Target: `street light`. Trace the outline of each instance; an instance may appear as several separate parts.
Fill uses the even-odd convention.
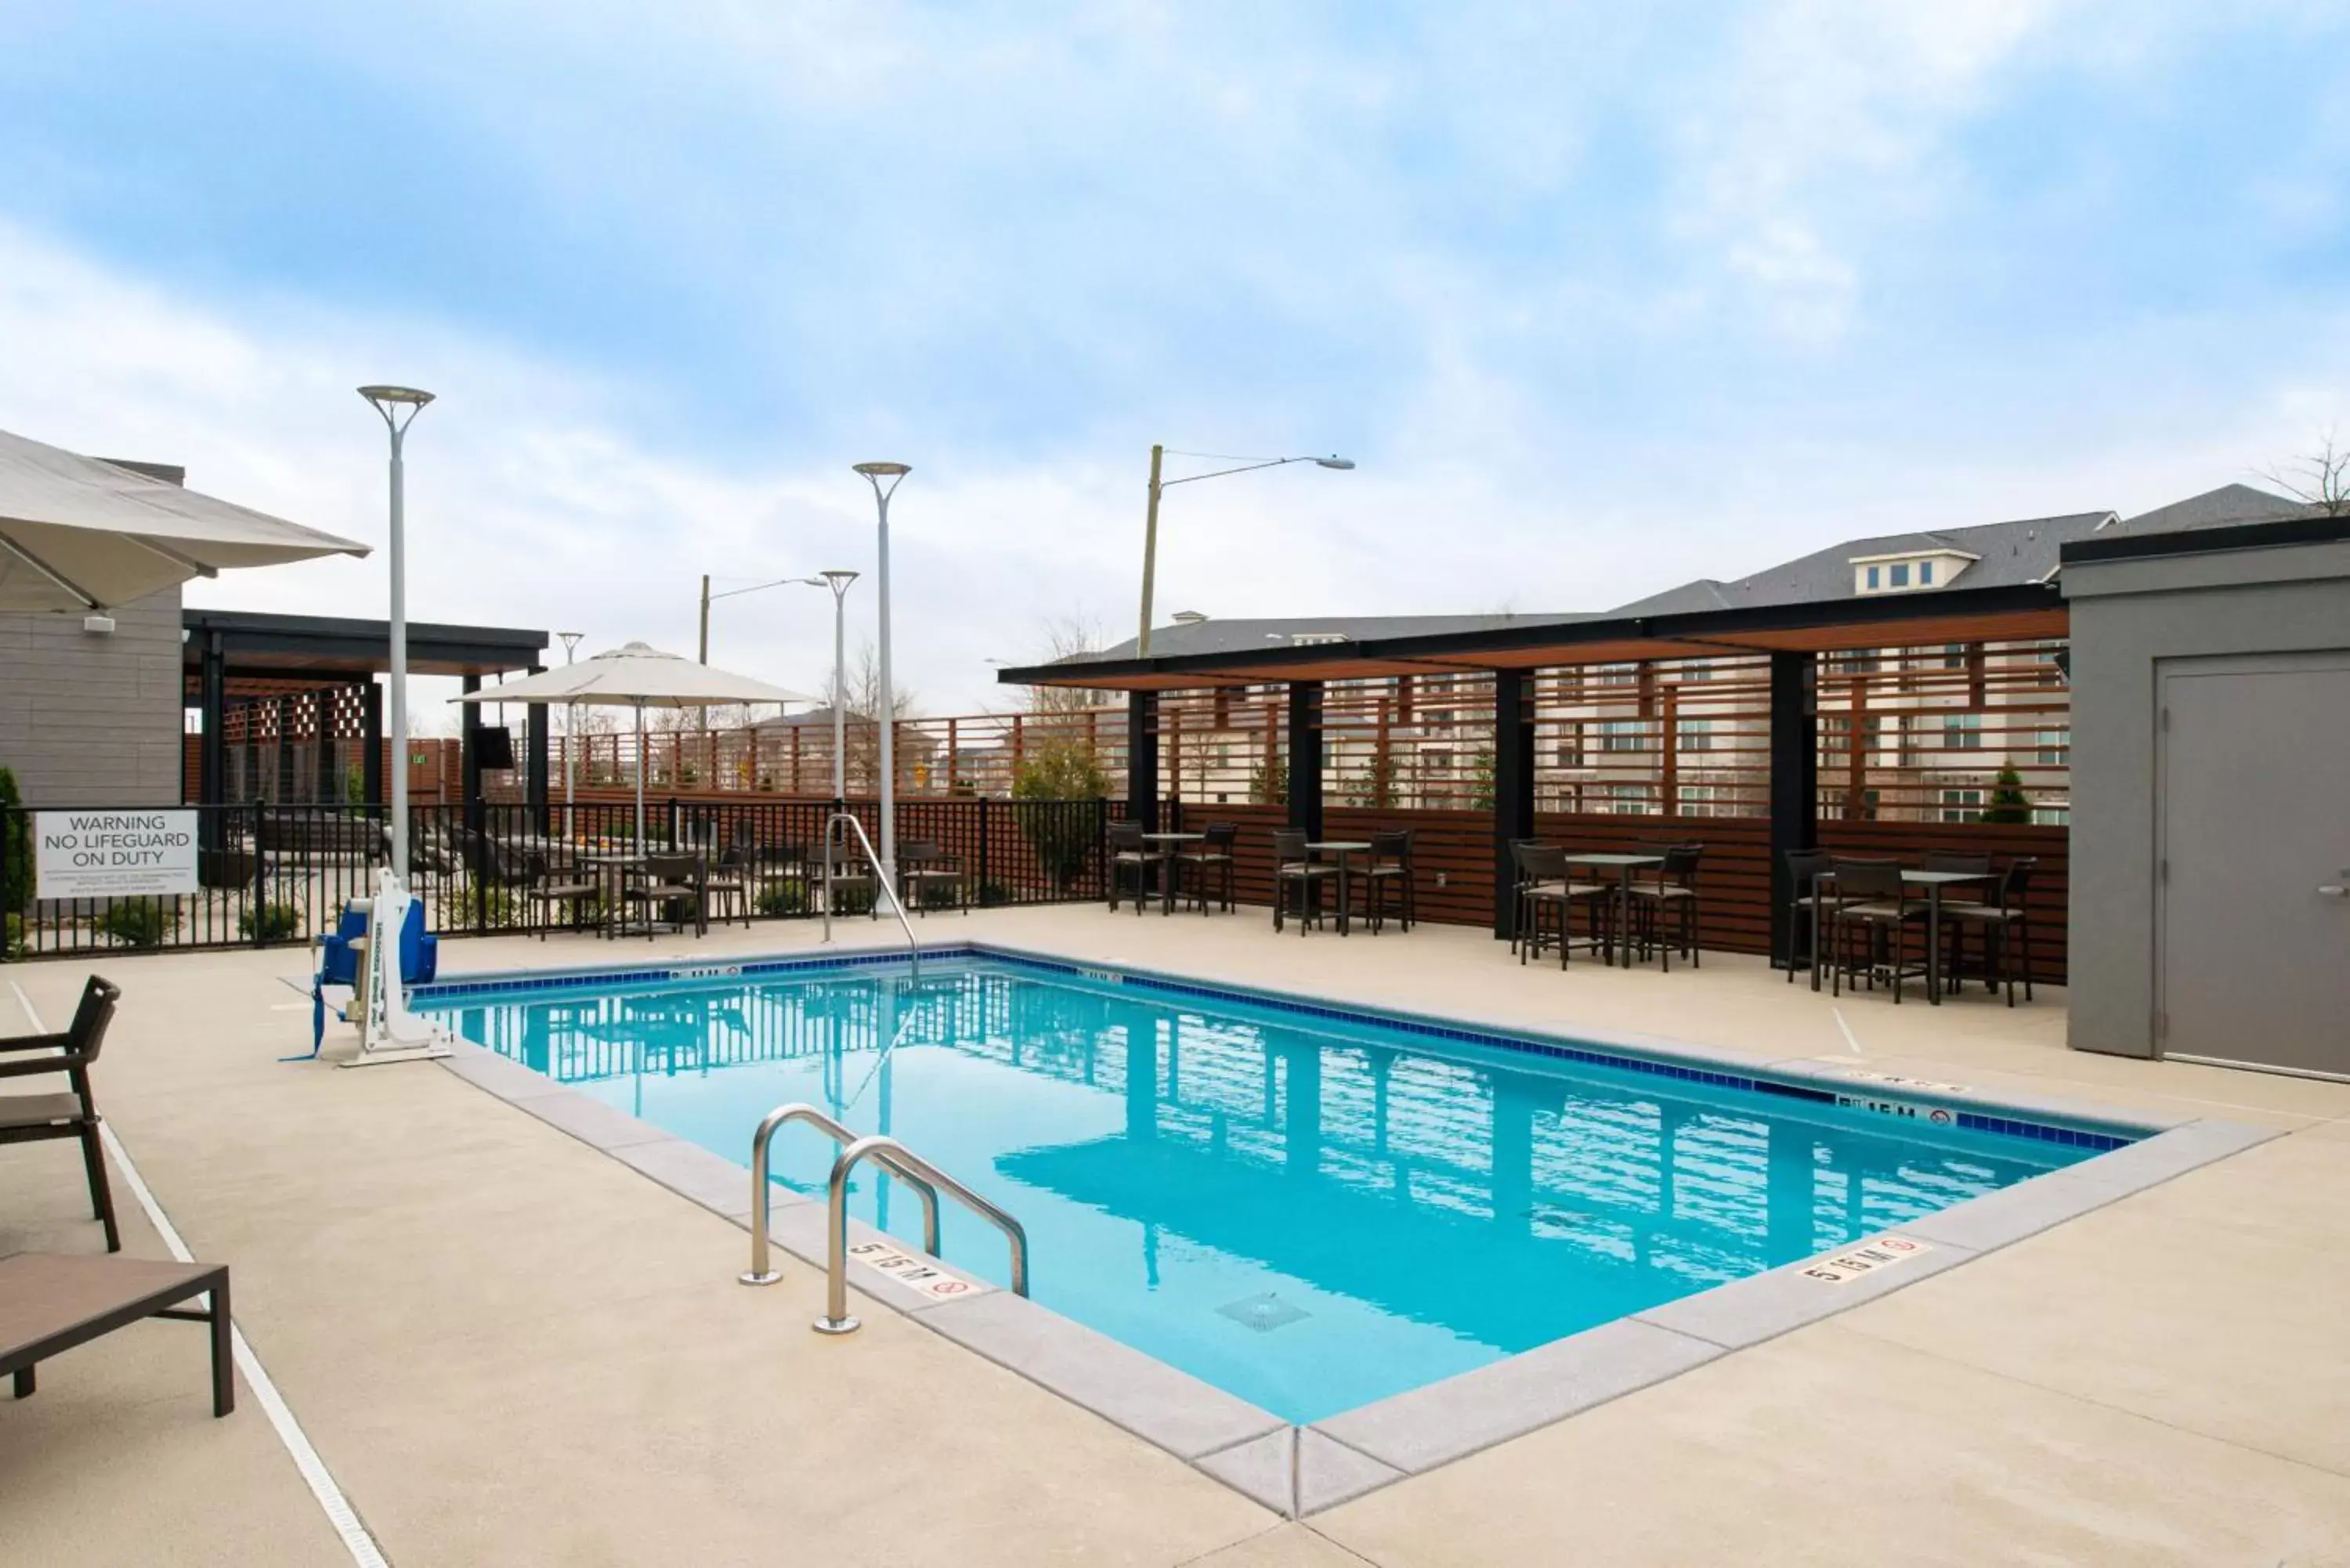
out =
[[[407,635],[404,571],[404,435],[421,410],[435,399],[431,392],[399,386],[371,385],[357,389],[384,420],[390,433],[390,469],[389,567],[390,579],[388,662],[390,721],[397,757],[391,782],[392,869],[405,888],[409,860],[408,779],[409,739],[406,732]]]
[[[849,569],[827,569],[813,577],[788,580],[795,584],[830,588],[836,601],[835,661],[832,694],[833,742],[832,756],[835,809],[839,809],[845,798],[845,595],[860,574]]]
[[[882,877],[894,904],[902,909],[897,886],[894,811],[894,702],[891,678],[891,650],[888,518],[889,499],[910,470],[905,462],[870,462],[855,464],[854,471],[868,478],[876,494],[879,517],[877,564],[877,620],[879,681],[880,852]]]
[[[574,783],[577,763],[576,737],[577,704],[574,701],[567,704],[565,733],[565,758],[566,762],[565,795],[566,805],[565,831],[567,841],[574,837]],[[577,631],[559,631],[555,634],[565,647],[567,667],[572,666],[575,660],[576,648],[585,634]]]
[[[1151,452],[1137,658],[1149,655],[1159,508],[1162,492],[1172,485],[1297,462],[1310,462],[1326,469],[1347,472],[1357,466],[1352,460],[1335,456],[1297,456],[1266,460],[1237,460],[1239,466],[1164,482],[1160,479],[1164,447],[1154,443]],[[1213,454],[1177,452],[1176,456],[1217,456]]]

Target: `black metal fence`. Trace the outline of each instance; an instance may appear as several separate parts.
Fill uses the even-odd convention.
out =
[[[639,853],[699,853],[742,888],[741,898],[712,906],[712,917],[745,912],[753,919],[820,916],[825,825],[834,802],[772,799],[740,802],[647,802],[641,844],[633,805],[421,806],[411,808],[411,887],[426,907],[428,929],[443,935],[516,934],[598,923],[603,896],[549,897],[555,886],[604,885],[616,860]],[[0,960],[93,953],[306,945],[334,926],[347,902],[369,896],[389,855],[390,827],[384,809],[348,805],[244,804],[178,808],[197,814],[197,892],[111,898],[42,899],[37,895],[33,810],[0,810]],[[1105,826],[1123,807],[1106,800],[1028,801],[953,796],[897,803],[899,859],[920,861],[924,876],[909,880],[909,905],[920,910],[1082,901],[1105,897]],[[847,876],[861,857],[852,845],[842,852],[837,912],[860,912],[871,886]],[[867,800],[846,803],[879,844],[879,803]]]

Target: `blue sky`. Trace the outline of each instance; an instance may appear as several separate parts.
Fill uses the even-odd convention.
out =
[[[84,450],[185,462],[199,486],[359,537],[380,537],[380,434],[348,387],[394,378],[440,391],[414,448],[416,613],[690,645],[697,574],[740,581],[870,559],[869,503],[846,465],[879,454],[916,464],[897,513],[902,663],[932,711],[993,699],[984,659],[1035,653],[1049,617],[1130,629],[1146,449],[1345,452],[1362,465],[1222,480],[1170,497],[1160,607],[1241,614],[1600,607],[1696,575],[1734,576],[1846,535],[2103,507],[2138,510],[2288,459],[2350,412],[2350,105],[2322,67],[2350,44],[2350,7],[2301,4],[1604,5],[567,5],[0,4],[0,425]],[[812,591],[726,606],[713,656],[793,685],[823,680],[828,607]],[[380,566],[340,564],[231,577],[194,597],[257,607],[378,607]]]

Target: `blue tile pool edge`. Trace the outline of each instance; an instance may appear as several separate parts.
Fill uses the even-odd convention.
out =
[[[1163,995],[1239,1003],[1335,1023],[1364,1023],[1437,1042],[1658,1075],[1668,1079],[1822,1103],[1850,1099],[1899,1116],[1946,1111],[1959,1128],[2105,1153],[2192,1119],[2148,1115],[2131,1118],[2063,1101],[1856,1075],[1860,1064],[1819,1064],[1808,1057],[1756,1062],[1676,1041],[1621,1036],[1565,1037],[1494,1022],[1478,1022],[1229,982],[1210,982],[1148,968],[1096,964],[993,942],[962,939],[921,950],[929,960],[983,960]],[[425,1006],[591,986],[766,978],[817,971],[856,971],[906,963],[903,948],[875,948],[803,956],[766,955],[696,962],[657,958],[639,964],[494,971],[411,987],[411,1005]]]
[[[1903,1231],[1966,1226],[1967,1241],[1934,1241],[1926,1267],[1884,1269],[1834,1285],[1807,1273],[1819,1258],[1751,1275],[1298,1428],[1207,1383],[1025,1299],[999,1291],[947,1304],[899,1299],[887,1276],[863,1269],[856,1281],[860,1294],[1107,1420],[1286,1518],[1302,1518],[1673,1378],[1740,1350],[1882,1297],[2280,1135],[2276,1129],[2199,1118],[2160,1124],[2089,1117],[2140,1131],[2125,1154],[2103,1154],[1928,1216]],[[702,1182],[662,1179],[647,1150],[669,1143],[716,1162],[719,1157],[462,1039],[443,1070],[567,1134],[741,1230],[749,1226],[743,1210]],[[1310,1434],[1374,1460],[1394,1473],[1338,1496],[1301,1491],[1295,1473],[1285,1496],[1242,1482],[1219,1459],[1285,1429],[1295,1443]],[[597,979],[634,981],[715,968],[761,973],[904,962],[902,951],[879,949],[796,959],[752,959],[729,967],[657,961],[639,966],[507,972],[493,982],[462,979],[412,990],[412,996],[495,994]],[[925,956],[1002,960],[1075,974],[1164,981],[1191,992],[1254,1002],[1288,1002],[1344,1016],[1409,1020],[1460,1033],[1459,1026],[1403,1012],[1344,1007],[1244,986],[1210,987],[1147,971],[1110,970],[1024,950],[967,940],[924,950]],[[770,1231],[775,1246],[820,1272],[824,1256],[775,1227],[807,1202],[778,1199]],[[1202,1452],[1195,1440],[1202,1412],[1259,1429]],[[1138,1359],[1163,1376],[1139,1407],[1130,1394]],[[1626,1056],[1645,1051],[1723,1061],[1675,1044],[1616,1044]],[[1775,1075],[1829,1085],[1855,1080],[1772,1064]],[[976,1309],[1014,1318],[1010,1332],[964,1322]],[[1470,1032],[1509,1049],[1521,1032],[1498,1027]],[[1858,1252],[1887,1239],[1879,1235],[1820,1256]],[[1493,1379],[1506,1380],[1516,1397],[1496,1400]]]

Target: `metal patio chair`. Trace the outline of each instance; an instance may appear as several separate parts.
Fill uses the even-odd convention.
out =
[[[101,1118],[94,1102],[88,1070],[99,1057],[121,992],[102,977],[88,976],[71,1025],[65,1032],[0,1039],[0,1080],[67,1074],[70,1090],[65,1093],[0,1096],[0,1146],[68,1138],[80,1142],[95,1218],[102,1224],[108,1252],[120,1251],[120,1238],[99,1135]],[[29,1052],[58,1053],[15,1060],[16,1054]]]
[[[1274,924],[1276,932],[1281,931],[1292,888],[1295,889],[1299,929],[1302,937],[1311,926],[1322,923],[1320,886],[1337,877],[1337,866],[1315,860],[1307,848],[1308,837],[1302,830],[1283,830],[1274,832],[1275,893]]]

